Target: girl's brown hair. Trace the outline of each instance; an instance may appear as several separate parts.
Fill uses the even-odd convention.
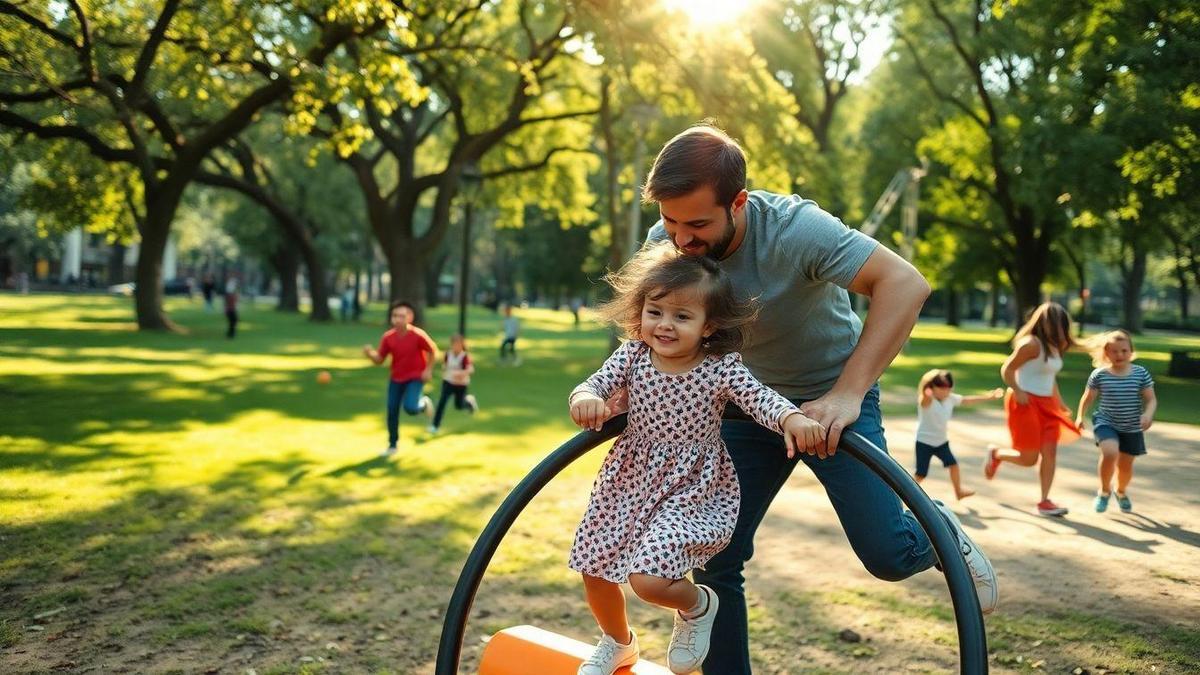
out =
[[[1107,356],[1106,351],[1107,346],[1116,342],[1124,341],[1128,344],[1131,352],[1130,361],[1137,357],[1131,335],[1123,329],[1115,329],[1092,336],[1084,342],[1084,346],[1091,356],[1093,367],[1101,367],[1112,366]]]
[[[953,387],[953,376],[950,371],[942,369],[931,369],[922,376],[918,384],[918,398],[920,405],[924,406],[928,401],[926,397],[926,389],[930,387]]]
[[[617,272],[608,274],[605,278],[615,291],[614,299],[597,307],[598,315],[619,327],[629,339],[640,340],[643,305],[647,299],[657,300],[675,291],[688,290],[696,292],[704,304],[707,324],[715,331],[702,342],[702,349],[709,354],[722,355],[740,350],[747,340],[749,325],[757,315],[757,303],[737,299],[731,280],[715,261],[704,256],[692,257],[679,253],[667,240],[646,246]]]
[[[1037,338],[1043,346],[1043,359],[1049,359],[1051,349],[1055,350],[1060,356],[1069,350],[1078,346],[1071,334],[1071,316],[1060,304],[1053,302],[1045,302],[1035,308],[1026,322],[1017,332],[1012,341],[1015,348],[1029,336]]]

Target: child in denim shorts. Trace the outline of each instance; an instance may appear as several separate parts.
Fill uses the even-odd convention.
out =
[[[1117,476],[1116,495],[1121,512],[1132,512],[1132,504],[1125,490],[1132,479],[1134,458],[1147,453],[1143,432],[1150,428],[1157,405],[1152,377],[1147,369],[1133,363],[1135,356],[1131,337],[1128,332],[1118,329],[1095,336],[1088,343],[1096,367],[1089,378],[1077,412],[1076,424],[1081,427],[1085,413],[1098,397],[1099,405],[1093,416],[1093,433],[1101,454],[1098,467],[1100,485],[1093,505],[1097,512],[1105,512],[1111,495],[1114,470]]]

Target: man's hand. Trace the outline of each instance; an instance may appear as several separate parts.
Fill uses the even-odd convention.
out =
[[[1081,431],[1085,429],[1084,424],[1084,419],[1082,415],[1077,415],[1074,421],[1076,427]]]
[[[421,378],[422,382],[427,383],[433,380],[433,370],[432,365],[422,373]]]
[[[598,397],[587,393],[581,393],[576,395],[570,407],[570,413],[573,421],[582,428],[599,431],[604,423],[614,414],[605,402]]]
[[[831,392],[815,400],[807,402],[800,406],[801,413],[818,422],[826,431],[825,443],[818,444],[816,455],[822,459],[835,454],[843,430],[857,420],[861,411],[862,397]]]
[[[1140,427],[1143,432],[1151,428],[1153,422],[1152,417],[1148,414],[1144,414],[1140,416]]]
[[[801,413],[793,412],[784,417],[783,432],[789,459],[795,457],[797,452],[804,452],[810,454],[817,454],[824,446],[826,433],[824,428],[817,422]]]

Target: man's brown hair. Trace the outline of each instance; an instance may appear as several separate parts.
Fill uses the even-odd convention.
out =
[[[644,202],[653,203],[686,195],[704,187],[712,187],[719,205],[729,206],[746,184],[746,159],[744,151],[737,142],[711,123],[706,122],[691,127],[671,139],[662,149],[656,158],[642,192]]]

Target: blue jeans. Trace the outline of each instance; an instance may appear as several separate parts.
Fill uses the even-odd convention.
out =
[[[399,439],[399,410],[401,406],[408,415],[415,415],[422,412],[421,397],[424,383],[420,378],[401,382],[389,381],[387,401],[387,425],[389,437],[389,448],[395,448]]]
[[[862,463],[842,451],[823,460],[808,454],[788,460],[783,437],[753,422],[727,419],[722,424],[722,435],[735,467],[741,490],[740,511],[730,544],[708,562],[704,570],[694,570],[695,581],[713,588],[721,601],[713,630],[714,639],[703,667],[705,674],[734,675],[751,672],[743,571],[745,563],[753,556],[753,537],[771,502],[787,480],[801,458],[824,486],[854,552],[870,573],[879,578],[892,581],[902,580],[934,565],[935,555],[926,534],[892,489]],[[879,402],[879,391],[877,385],[866,394],[858,420],[847,428],[856,431],[886,451]]]

